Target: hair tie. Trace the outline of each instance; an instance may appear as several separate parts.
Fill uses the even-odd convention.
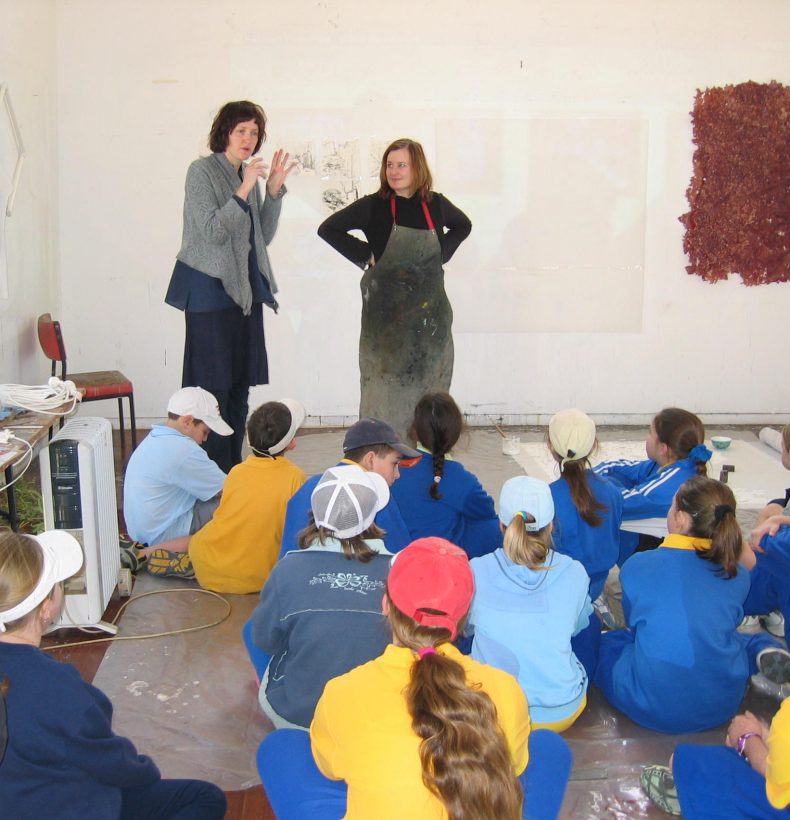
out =
[[[436,649],[432,645],[428,647],[423,647],[418,650],[419,659],[423,659],[427,655],[432,654],[436,654]]]
[[[441,480],[441,476],[437,475],[433,477],[433,481],[435,484],[439,484]]]
[[[690,450],[688,457],[690,460],[705,463],[709,461],[712,456],[712,451],[707,448],[704,444],[699,444]]]
[[[721,522],[725,515],[729,513],[734,514],[735,510],[731,505],[727,504],[723,504],[719,505],[716,505],[714,509],[714,519],[716,523]]]

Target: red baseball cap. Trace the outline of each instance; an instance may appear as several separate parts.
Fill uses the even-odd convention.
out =
[[[387,582],[388,597],[398,609],[421,625],[449,629],[453,641],[457,635],[457,624],[468,612],[474,592],[474,581],[467,554],[459,547],[444,539],[436,537],[428,537],[416,540],[394,556]]]

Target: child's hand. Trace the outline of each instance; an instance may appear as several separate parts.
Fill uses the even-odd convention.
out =
[[[748,711],[743,714],[736,715],[731,722],[728,728],[725,743],[729,748],[736,748],[739,737],[750,732],[756,732],[761,738],[766,739],[768,728],[752,713]]]
[[[753,550],[763,553],[765,552],[760,545],[761,540],[766,535],[775,536],[781,526],[790,525],[790,517],[783,515],[775,515],[768,518],[751,532],[749,540]]]

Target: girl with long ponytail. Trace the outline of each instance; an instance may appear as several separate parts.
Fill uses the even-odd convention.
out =
[[[442,820],[515,820],[529,816],[557,816],[570,769],[570,751],[559,735],[542,729],[531,733],[527,701],[514,677],[461,654],[451,643],[463,627],[474,592],[473,576],[465,552],[442,538],[419,539],[394,556],[382,604],[392,632],[392,642],[381,656],[327,683],[310,729],[311,759],[304,734],[291,729],[274,732],[263,742],[258,760],[264,785],[278,819],[337,817],[394,820],[406,817]]]
[[[447,392],[426,393],[417,403],[409,433],[410,439],[422,456],[416,464],[401,471],[400,479],[393,485],[392,490],[412,539],[433,536],[444,538],[463,548],[470,557],[486,554],[501,546],[502,540],[493,500],[476,477],[451,455],[465,428],[463,415],[457,404]]]
[[[589,459],[598,446],[595,423],[588,415],[575,408],[560,411],[550,419],[548,433],[548,446],[558,466],[560,477],[549,485],[555,508],[553,540],[555,550],[579,561],[584,567],[590,578],[590,597],[593,602],[601,595],[609,571],[618,560],[623,501],[618,486],[592,471]]]
[[[634,555],[622,568],[623,608],[629,627],[603,634],[595,680],[611,704],[627,714],[632,720],[654,730],[672,733],[700,731],[718,726],[734,715],[745,693],[749,675],[758,673],[758,656],[768,660],[780,644],[768,634],[746,635],[737,633],[750,583],[749,574],[741,562],[748,549],[735,516],[736,501],[729,486],[699,475],[686,481],[677,491],[667,516],[667,536],[657,549]]]

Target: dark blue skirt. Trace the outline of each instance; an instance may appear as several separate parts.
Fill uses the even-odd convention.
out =
[[[211,391],[227,391],[234,387],[268,384],[268,363],[263,324],[263,305],[253,304],[250,316],[244,316],[240,307],[236,306],[217,311],[203,312],[185,311],[186,333],[182,381],[182,386],[199,386]]]

